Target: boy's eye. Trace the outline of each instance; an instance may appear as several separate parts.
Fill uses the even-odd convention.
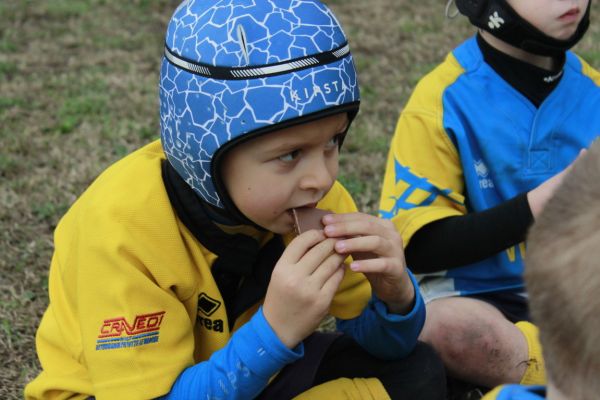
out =
[[[299,150],[295,150],[293,151],[278,157],[279,160],[284,162],[288,162],[288,163],[293,161],[297,158],[300,153],[300,151]]]
[[[328,148],[338,148],[342,140],[343,136],[343,134],[337,134],[330,139],[327,145]]]

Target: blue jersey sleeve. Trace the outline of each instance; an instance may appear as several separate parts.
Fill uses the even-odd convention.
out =
[[[261,307],[251,320],[240,328],[232,337],[226,346],[212,355],[210,359],[187,368],[178,376],[169,393],[161,398],[167,400],[194,399],[250,399],[258,395],[267,385],[270,378],[287,364],[297,360],[303,356],[303,347],[302,343],[292,350],[288,349],[279,339],[264,317]]]
[[[409,275],[415,289],[415,296],[414,305],[411,311],[405,315],[392,314],[388,312],[385,303],[373,296],[367,306],[358,317],[350,320],[337,320],[337,326],[339,330],[352,337],[371,354],[382,359],[397,359],[405,356],[413,350],[425,321],[425,305],[415,278],[409,270]]]

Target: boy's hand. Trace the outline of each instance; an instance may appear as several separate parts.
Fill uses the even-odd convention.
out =
[[[263,307],[265,317],[281,341],[289,348],[294,347],[317,328],[322,320],[327,314],[332,300],[344,275],[343,263],[345,256],[336,253],[334,249],[335,239],[327,239],[322,231],[310,230],[296,237],[287,247],[274,268],[268,288]]]
[[[411,310],[415,295],[413,285],[406,269],[402,240],[394,225],[391,221],[362,213],[349,213],[347,214],[330,214],[323,217],[324,231],[329,238],[340,238],[335,245],[335,250],[344,256],[352,254],[354,259],[350,266],[353,271],[364,273],[371,284],[373,290],[377,297],[385,302],[390,313],[405,314]]]
[[[553,195],[556,190],[562,183],[565,177],[573,166],[587,151],[586,149],[582,149],[575,160],[566,168],[562,171],[545,181],[534,189],[527,193],[527,198],[531,212],[535,220],[543,210],[547,202]]]

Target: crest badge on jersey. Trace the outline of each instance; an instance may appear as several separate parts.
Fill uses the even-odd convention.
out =
[[[489,189],[494,188],[494,183],[489,177],[489,170],[483,160],[479,159],[474,161],[474,167],[476,172],[479,179],[479,186],[483,189]]]

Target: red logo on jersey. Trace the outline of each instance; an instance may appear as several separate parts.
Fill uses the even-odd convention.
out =
[[[141,315],[136,316],[132,324],[129,324],[124,317],[109,319],[104,320],[103,324],[100,329],[100,333],[98,339],[114,337],[120,337],[124,333],[128,336],[138,335],[144,333],[158,331],[162,322],[165,312],[164,311],[154,313]]]

